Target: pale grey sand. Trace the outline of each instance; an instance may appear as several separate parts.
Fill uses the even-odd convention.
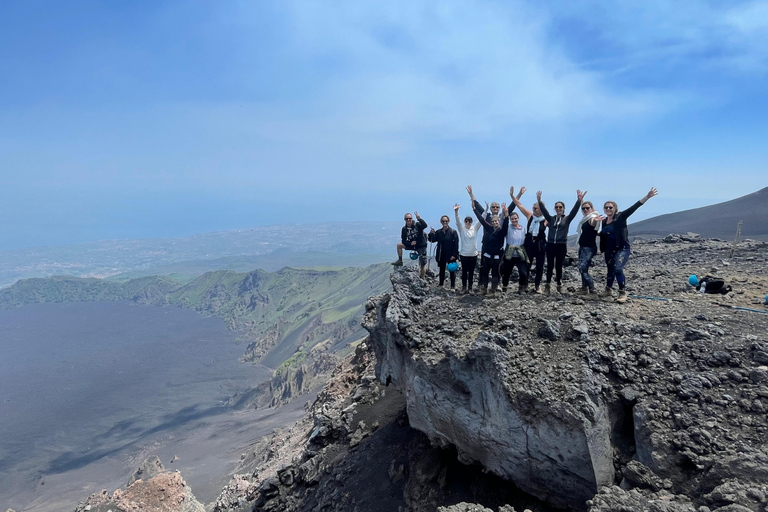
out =
[[[202,502],[214,499],[224,475],[235,466],[242,448],[273,429],[299,419],[302,402],[277,411],[232,411],[225,406],[226,399],[235,392],[269,378],[270,370],[238,362],[244,348],[218,318],[206,318],[193,311],[169,307],[140,306],[119,302],[32,305],[0,312],[0,508],[12,507],[20,511],[68,510],[92,492],[121,487],[147,454],[158,454],[169,469],[179,469]]]

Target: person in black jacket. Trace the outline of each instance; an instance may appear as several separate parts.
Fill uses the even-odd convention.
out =
[[[481,210],[476,207],[480,205],[475,201],[476,206],[474,210],[477,218],[483,224],[484,234],[482,245],[482,249],[483,263],[480,269],[480,276],[479,280],[480,288],[480,294],[494,297],[500,280],[500,274],[499,269],[504,250],[504,242],[508,227],[509,218],[505,217],[502,224],[497,215],[492,216],[490,223],[483,216]],[[488,284],[488,278],[489,271],[491,274],[491,291],[487,292]],[[506,205],[502,203],[502,209],[506,209]]]
[[[601,231],[601,249],[605,254],[605,259],[607,267],[607,278],[606,289],[598,294],[602,297],[611,297],[614,280],[619,284],[619,295],[616,302],[626,302],[627,296],[625,288],[626,284],[623,269],[630,255],[630,247],[628,236],[627,219],[641,206],[649,199],[659,194],[657,189],[652,187],[646,195],[625,211],[619,211],[616,202],[608,201],[604,203],[605,218],[602,222]]]
[[[577,200],[569,213],[565,216],[565,204],[561,201],[555,202],[555,216],[551,215],[541,199],[542,191],[537,191],[537,202],[542,213],[549,225],[548,238],[546,247],[547,263],[547,278],[545,288],[545,293],[550,295],[553,272],[555,272],[557,292],[561,292],[562,273],[564,261],[567,254],[567,238],[570,224],[578,212],[586,191],[577,190]]]
[[[436,259],[439,269],[439,287],[444,285],[446,268],[447,264],[458,261],[459,251],[459,239],[457,231],[449,227],[449,216],[443,215],[440,220],[442,226],[440,230],[431,229],[428,236],[429,242],[437,242]],[[456,272],[451,270],[450,275],[450,280],[451,290],[455,290]]]
[[[403,266],[402,258],[403,250],[415,251],[419,254],[420,272],[421,277],[424,278],[426,274],[427,256],[427,242],[424,231],[428,226],[426,222],[419,216],[418,212],[414,212],[412,216],[409,212],[404,215],[405,225],[401,230],[401,242],[397,244],[397,249],[398,259],[392,263],[395,266]],[[413,222],[413,215],[417,218],[417,222]]]
[[[596,240],[598,233],[597,227],[604,218],[595,211],[592,202],[588,201],[583,201],[581,208],[583,216],[578,225],[577,234],[579,248],[578,259],[579,270],[582,280],[582,287],[578,294],[596,296],[597,294],[593,280],[589,273],[589,269],[593,258],[598,252]]]
[[[517,197],[512,198],[514,203],[527,219],[526,233],[525,238],[525,248],[529,261],[529,282],[531,278],[531,269],[535,268],[535,273],[533,277],[536,293],[542,293],[540,284],[542,280],[546,249],[546,231],[548,224],[539,207],[538,202],[533,204],[531,211],[527,210],[521,203],[519,198],[526,191],[525,187],[521,187],[520,192]]]

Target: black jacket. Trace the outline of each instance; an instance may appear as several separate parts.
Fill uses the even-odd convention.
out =
[[[427,227],[427,223],[422,219],[412,221],[411,227],[403,226],[401,233],[401,240],[405,247],[409,250],[416,248],[426,248],[427,243],[424,231]],[[415,247],[411,245],[411,241],[416,241]]]
[[[538,202],[541,212],[549,224],[548,238],[547,243],[555,243],[566,244],[567,242],[568,232],[570,224],[578,212],[581,204],[581,200],[577,200],[568,216],[552,216],[541,201]]]
[[[494,256],[503,254],[504,248],[504,244],[508,227],[509,217],[505,217],[499,229],[495,233],[490,222],[485,219],[482,214],[482,209],[475,208],[475,213],[478,219],[483,225],[484,232],[482,244],[482,253]],[[476,201],[476,206],[480,205]]]
[[[601,243],[600,248],[602,252],[609,250],[621,250],[629,247],[627,220],[643,203],[638,201],[626,210],[618,212],[614,217],[612,224],[612,229],[608,230],[613,236],[601,233]],[[606,231],[607,221],[603,220],[601,225],[604,232]]]
[[[436,260],[438,263],[449,262],[451,257],[454,257],[457,261],[459,257],[459,237],[457,231],[452,228],[448,228],[445,232],[441,229],[429,234],[428,237],[429,242],[437,242],[436,256]]]

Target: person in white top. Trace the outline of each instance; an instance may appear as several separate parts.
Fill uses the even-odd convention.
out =
[[[460,249],[459,253],[462,270],[462,287],[461,294],[471,293],[472,289],[478,252],[477,247],[477,242],[480,223],[479,221],[473,224],[473,219],[469,216],[465,217],[463,224],[460,220],[459,211],[460,205],[455,203],[454,207],[457,229],[460,241]]]
[[[519,277],[518,282],[519,286],[517,294],[521,294],[526,292],[528,281],[528,259],[525,247],[525,237],[526,231],[524,227],[519,224],[519,218],[517,212],[509,212],[505,211],[504,213],[509,215],[509,223],[506,238],[506,247],[501,271],[502,283],[502,291],[506,292],[513,269],[517,268]]]

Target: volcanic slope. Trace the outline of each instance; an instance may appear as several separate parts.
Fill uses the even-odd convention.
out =
[[[256,271],[245,273],[226,271],[209,272],[184,285],[166,276],[144,277],[121,283],[103,279],[62,276],[21,280],[8,288],[0,290],[0,308],[15,307],[30,303],[83,301],[128,300],[138,304],[175,305],[222,317],[230,328],[238,332],[247,345],[243,358],[247,361],[260,363],[277,370],[274,379],[261,388],[236,399],[239,404],[276,405],[320,385],[338,361],[337,354],[344,355],[352,343],[360,340],[365,334],[360,325],[365,299],[386,289],[389,265],[378,264],[362,268],[347,268],[339,270],[320,270],[285,268],[277,272]]]
[[[392,290],[367,301],[364,325],[370,334],[353,357],[338,368],[305,417],[291,429],[268,436],[244,453],[240,472],[222,492],[214,508],[215,512],[341,510],[478,511],[587,510],[591,512],[649,510],[684,512],[768,511],[768,307],[761,302],[768,288],[768,242],[745,241],[733,259],[728,259],[731,244],[692,236],[670,236],[666,240],[638,241],[628,271],[631,298],[625,305],[609,300],[587,300],[568,291],[558,295],[505,295],[494,299],[448,293],[408,268],[392,274]],[[707,272],[724,276],[735,289],[727,295],[704,295],[687,285],[688,274]],[[579,274],[568,268],[568,289],[573,290]]]
[[[734,240],[738,223],[743,220],[742,237],[760,240],[768,240],[768,186],[758,191],[736,199],[704,207],[662,215],[631,224],[629,233],[634,237],[648,238],[665,236],[670,233],[677,233],[689,231],[697,233],[706,238],[720,238],[726,240]]]

